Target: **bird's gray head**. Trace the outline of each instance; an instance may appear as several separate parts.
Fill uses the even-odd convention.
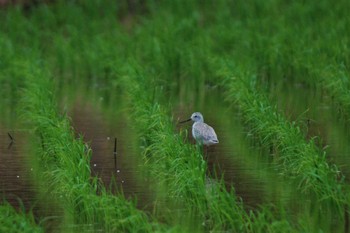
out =
[[[196,112],[191,115],[191,120],[195,122],[204,122],[204,120],[203,116],[200,112]]]

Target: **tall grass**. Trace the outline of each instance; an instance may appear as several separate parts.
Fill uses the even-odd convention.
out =
[[[27,213],[26,214],[24,210],[16,211],[9,203],[5,202],[0,204],[0,230],[1,232],[18,233],[43,233],[44,229],[40,226],[36,224],[34,217],[32,213]]]

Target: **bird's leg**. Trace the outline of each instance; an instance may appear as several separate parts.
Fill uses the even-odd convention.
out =
[[[196,145],[197,149],[203,157],[204,154],[203,147],[204,146],[200,143],[197,143]]]
[[[198,152],[201,154],[202,154],[201,147],[199,143],[196,143],[196,147]]]
[[[205,159],[208,163],[208,147],[206,146],[202,146],[205,147]]]
[[[202,143],[198,143],[197,145],[200,152],[203,157],[203,158],[206,162],[208,158],[207,153],[208,155],[208,150],[207,146],[203,145]]]

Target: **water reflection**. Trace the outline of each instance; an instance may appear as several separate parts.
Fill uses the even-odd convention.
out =
[[[10,142],[8,146],[8,149],[12,149],[11,148],[14,142],[14,139],[9,132],[7,133],[10,139]]]

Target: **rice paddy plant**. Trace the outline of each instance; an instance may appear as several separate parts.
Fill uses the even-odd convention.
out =
[[[36,224],[34,217],[32,213],[26,213],[23,209],[19,211],[15,210],[10,204],[6,202],[2,202],[0,206],[0,231],[2,232],[15,233],[42,233],[45,231],[44,230],[41,226]]]
[[[237,105],[241,112],[245,121],[249,126],[251,134],[256,135],[263,145],[274,148],[276,158],[278,159],[281,173],[292,178],[297,180],[300,189],[305,192],[311,193],[317,196],[317,200],[322,203],[331,203],[337,207],[341,212],[349,201],[347,194],[348,188],[343,181],[343,177],[336,166],[327,162],[326,152],[315,145],[315,138],[313,138],[307,143],[300,128],[296,122],[289,122],[279,113],[275,107],[270,104],[266,97],[256,90],[256,77],[243,74],[232,77],[232,72],[226,67],[222,73],[225,78],[223,85],[227,87],[227,100],[232,101]]]
[[[95,177],[91,177],[89,161],[91,156],[91,152],[83,141],[82,137],[76,138],[73,130],[70,125],[69,119],[64,115],[58,114],[53,94],[52,93],[53,87],[49,78],[50,76],[43,66],[36,66],[31,63],[29,67],[22,67],[28,72],[25,78],[26,84],[26,88],[22,100],[23,113],[28,123],[33,126],[36,137],[42,141],[38,144],[37,159],[42,168],[42,171],[44,176],[43,181],[47,186],[47,192],[60,202],[65,212],[69,215],[68,219],[72,219],[74,224],[82,224],[91,223],[93,229],[103,229],[108,232],[121,231],[133,232],[138,231],[146,232],[167,231],[165,227],[153,221],[144,213],[136,209],[135,204],[126,200],[122,195],[111,195]]]

